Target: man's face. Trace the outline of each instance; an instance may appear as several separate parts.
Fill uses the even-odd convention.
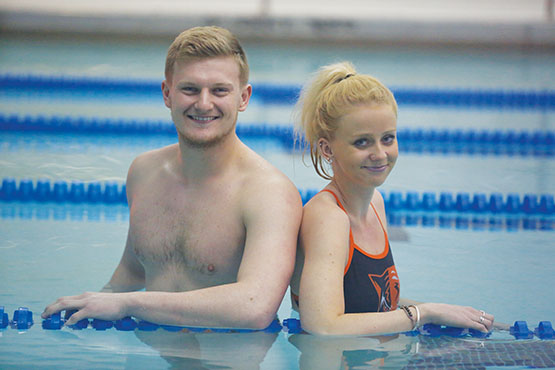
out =
[[[165,105],[170,108],[172,119],[180,136],[186,144],[195,147],[210,147],[219,143],[235,130],[238,112],[246,110],[253,88],[249,85],[242,86],[239,80],[239,66],[233,57],[214,57],[177,62],[174,66],[173,74],[162,85]]]

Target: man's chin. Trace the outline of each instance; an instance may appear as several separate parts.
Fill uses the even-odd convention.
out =
[[[223,142],[226,138],[230,135],[231,131],[217,136],[207,137],[203,137],[201,138],[189,135],[180,135],[184,143],[188,146],[192,148],[201,149],[208,149],[216,146]]]

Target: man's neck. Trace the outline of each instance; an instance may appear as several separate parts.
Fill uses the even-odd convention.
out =
[[[202,182],[211,178],[217,177],[225,172],[234,161],[242,145],[235,133],[231,133],[216,144],[208,147],[200,147],[189,144],[180,137],[178,145],[179,149],[178,154],[179,169],[182,175],[189,181]]]

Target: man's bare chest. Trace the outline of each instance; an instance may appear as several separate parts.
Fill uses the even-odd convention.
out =
[[[130,232],[129,237],[135,253],[147,272],[170,268],[187,275],[196,274],[208,275],[235,276],[242,256],[245,240],[245,230],[236,200],[226,194],[217,195],[213,194],[174,194],[167,192],[152,193],[134,198],[130,211]]]

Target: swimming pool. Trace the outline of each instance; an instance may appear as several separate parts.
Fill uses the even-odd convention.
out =
[[[276,333],[197,333],[97,331],[93,329],[50,331],[40,329],[40,311],[56,297],[100,288],[110,276],[121,256],[127,229],[127,207],[119,200],[106,202],[87,199],[87,187],[97,182],[104,188],[115,183],[120,193],[130,161],[139,153],[174,142],[169,117],[156,90],[168,42],[124,43],[61,39],[30,39],[5,35],[0,38],[2,75],[30,76],[0,88],[0,122],[6,130],[0,131],[1,179],[13,179],[17,189],[29,178],[34,187],[43,179],[85,189],[84,196],[55,202],[14,198],[0,200],[0,282],[0,303],[10,315],[21,305],[34,311],[35,325],[28,330],[0,329],[0,363],[3,368],[138,368],[155,367],[270,369],[358,368],[373,365],[391,368],[459,367],[464,364],[471,368],[555,367],[555,342],[536,338],[516,341],[509,333],[495,333],[488,339],[401,335],[388,341],[366,338],[320,338],[302,334]],[[351,60],[363,71],[377,75],[397,93],[405,95],[400,104],[401,157],[383,190],[389,202],[392,245],[405,296],[426,301],[439,301],[476,306],[494,314],[499,322],[526,320],[532,331],[542,319],[555,322],[553,294],[549,286],[555,279],[553,267],[554,217],[546,197],[546,212],[539,206],[542,195],[554,195],[555,171],[552,136],[554,127],[552,54],[546,52],[458,50],[303,48],[247,44],[254,86],[269,86],[270,97],[296,89],[318,65],[343,58]],[[303,163],[301,155],[285,144],[290,133],[291,105],[259,95],[241,118],[238,130],[246,142],[293,179],[305,197],[325,184]],[[508,198],[514,194],[521,206],[527,193],[537,196],[534,210],[512,210]],[[504,201],[495,214],[472,204],[485,197],[487,206],[495,193]],[[281,319],[291,317],[288,294],[278,312]],[[437,203],[421,201],[425,194],[433,194]],[[125,132],[115,132],[114,125],[127,125]],[[45,75],[50,84],[39,83]]]

